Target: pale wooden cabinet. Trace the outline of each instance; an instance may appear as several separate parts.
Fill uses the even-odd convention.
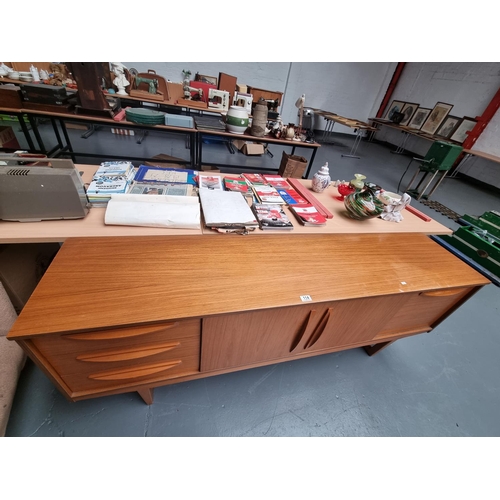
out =
[[[66,240],[7,337],[18,342],[68,399],[74,401],[104,395],[136,391],[150,404],[154,387],[356,347],[365,347],[371,354],[399,338],[429,331],[489,281],[481,275],[425,236],[417,234],[285,235],[254,236],[202,236],[75,238]]]

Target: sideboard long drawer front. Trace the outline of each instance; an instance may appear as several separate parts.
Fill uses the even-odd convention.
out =
[[[107,330],[62,334],[46,335],[38,337],[33,337],[32,341],[36,348],[51,362],[69,353],[79,353],[103,349],[110,349],[129,346],[142,345],[146,343],[172,341],[194,336],[200,336],[201,328],[201,321],[197,319],[167,322],[151,325],[141,325],[129,327],[116,328]]]

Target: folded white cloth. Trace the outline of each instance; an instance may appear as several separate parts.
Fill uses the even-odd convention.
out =
[[[410,204],[411,198],[407,193],[404,193],[399,201],[394,200],[392,204],[386,205],[384,212],[379,216],[383,219],[389,221],[400,222],[403,218],[401,212],[406,206]]]
[[[197,229],[201,228],[200,217],[200,206],[198,197],[190,196],[146,195],[135,195],[124,194],[120,195],[112,195],[107,205],[105,216],[105,225],[121,225],[155,227]]]

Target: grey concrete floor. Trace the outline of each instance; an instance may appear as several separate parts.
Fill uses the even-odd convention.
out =
[[[368,357],[362,348],[263,367],[155,389],[155,403],[147,407],[136,393],[111,396],[73,403],[68,402],[38,368],[29,360],[21,375],[7,430],[7,436],[67,436],[78,437],[131,436],[238,437],[317,436],[321,437],[354,436],[416,437],[427,436],[500,436],[500,335],[500,290],[495,285],[488,285],[431,332],[398,341],[373,357]],[[395,191],[410,161],[409,157],[390,153],[391,147],[363,141],[359,148],[360,159],[340,157],[349,152],[353,137],[345,135],[336,137],[337,145],[324,145],[319,149],[311,175],[327,160],[332,178],[349,180],[358,172],[390,191]],[[477,186],[463,178],[446,178],[431,198],[461,214],[479,215],[489,210],[500,210],[499,193]],[[88,139],[80,139],[81,131],[71,131],[72,137],[98,153],[119,148],[121,154],[139,155],[164,153],[176,156],[187,153],[181,140],[173,143],[151,133],[140,146],[134,137],[115,136],[103,128]],[[282,148],[271,146],[274,157],[247,158],[240,153],[229,155],[224,145],[209,145],[204,152],[205,158],[226,163],[230,160],[244,171],[247,162],[279,166]],[[412,205],[450,228],[456,229],[458,224],[413,199]],[[405,188],[416,166],[415,162],[403,179],[400,187]],[[83,158],[80,163],[96,163]]]

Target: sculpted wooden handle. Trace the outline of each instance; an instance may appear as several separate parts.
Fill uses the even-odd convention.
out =
[[[76,357],[77,360],[85,362],[113,362],[120,361],[143,358],[172,350],[179,346],[180,342],[159,344],[140,349],[122,349],[111,352],[94,354],[83,354]]]
[[[175,367],[182,363],[180,360],[170,362],[143,366],[132,369],[118,370],[98,373],[89,375],[88,378],[95,380],[109,381],[114,380],[127,380],[143,377],[164,371]]]
[[[328,309],[323,316],[305,347],[304,349],[308,349],[314,345],[319,339],[322,335],[330,320],[332,316],[332,312],[333,308],[328,308]]]
[[[457,289],[439,290],[433,291],[423,292],[419,295],[425,296],[432,297],[440,297],[457,295],[465,291],[467,289],[465,288],[461,288]]]
[[[313,318],[316,314],[316,310],[311,310],[308,315],[304,323],[297,336],[293,342],[291,347],[290,349],[290,353],[294,351],[297,347],[302,339],[305,335],[308,330]]]
[[[158,326],[159,325],[153,325],[149,327],[143,327],[145,326],[117,330],[101,331],[64,335],[63,338],[71,340],[105,340],[118,339],[148,334],[152,333],[156,333],[179,326],[179,322],[175,322],[170,324]]]

